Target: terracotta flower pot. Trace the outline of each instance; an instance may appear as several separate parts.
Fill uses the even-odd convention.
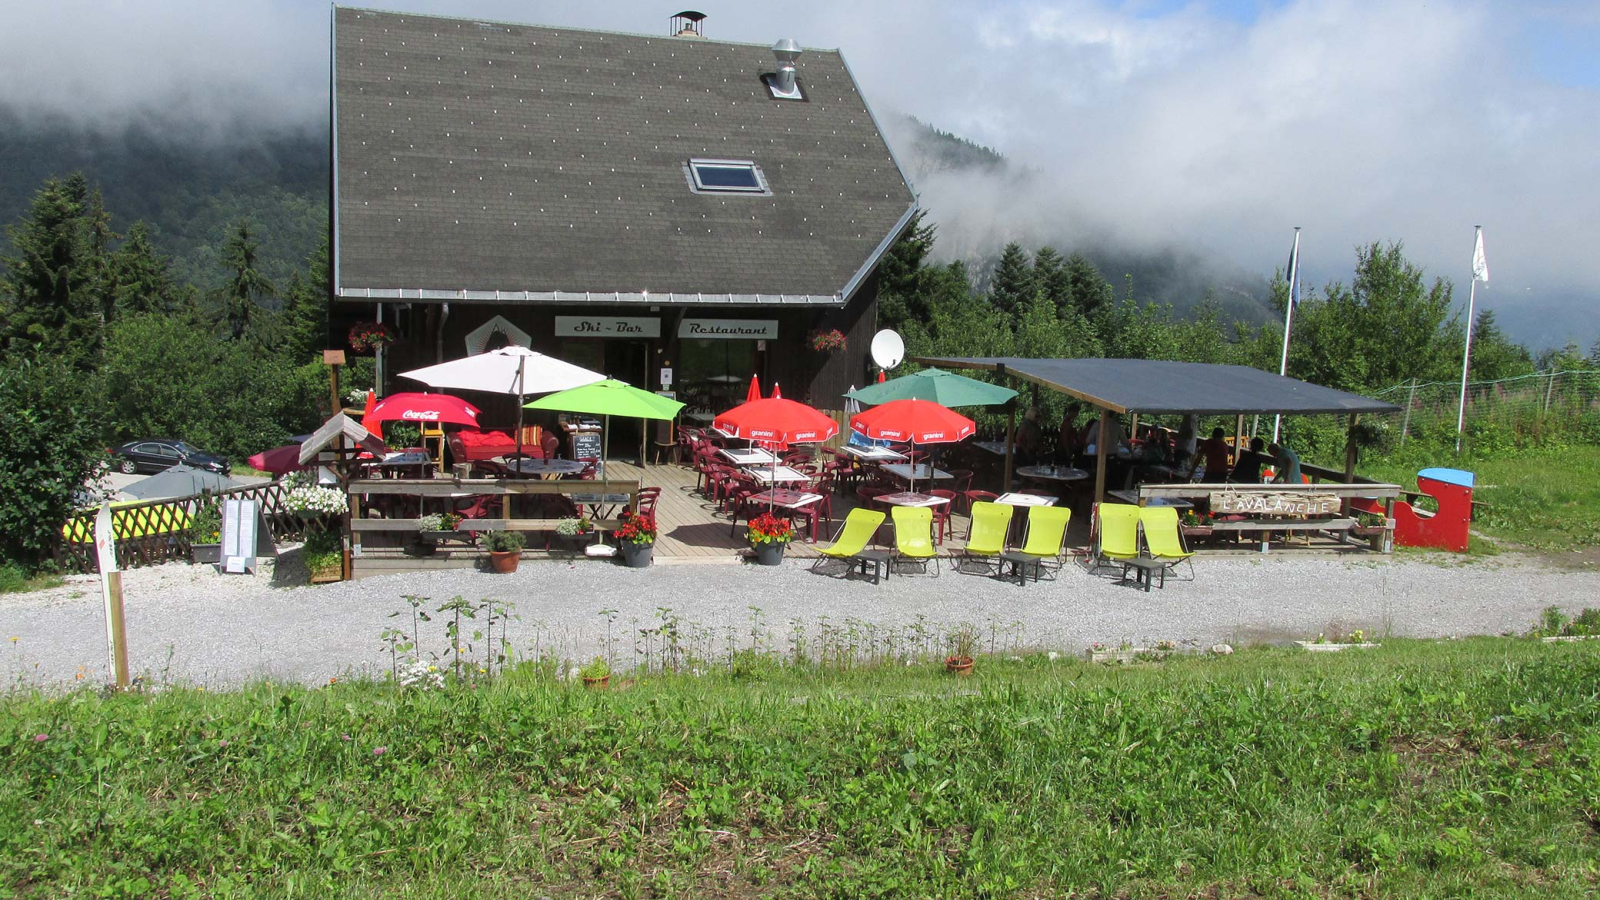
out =
[[[495,573],[508,574],[517,571],[521,550],[511,550],[509,551],[491,551],[489,555],[491,568]]]
[[[610,675],[595,677],[582,676],[582,681],[587,689],[602,690],[608,688]]]
[[[963,657],[951,656],[946,658],[946,665],[947,671],[963,677],[971,676],[973,672],[975,663],[974,659],[970,657]]]

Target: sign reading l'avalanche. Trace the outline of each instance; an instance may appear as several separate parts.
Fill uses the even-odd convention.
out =
[[[778,320],[691,319],[686,317],[681,323],[678,334],[678,338],[699,339],[736,339],[769,340],[778,338]]]

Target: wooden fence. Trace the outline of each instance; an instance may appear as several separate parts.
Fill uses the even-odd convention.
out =
[[[188,528],[202,503],[231,499],[257,499],[274,541],[302,534],[307,526],[306,520],[285,508],[284,499],[288,490],[280,481],[234,488],[216,493],[167,498],[113,506],[113,531],[119,568],[130,568],[189,558],[192,543]],[[63,571],[91,573],[99,569],[93,542],[94,523],[98,510],[87,510],[73,515],[62,527],[55,560]]]

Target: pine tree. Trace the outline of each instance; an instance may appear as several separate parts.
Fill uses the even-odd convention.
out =
[[[1114,301],[1112,288],[1092,262],[1080,254],[1074,253],[1067,261],[1062,275],[1066,282],[1065,295],[1065,305],[1069,305],[1084,317],[1091,318],[1109,309]]]
[[[81,175],[75,174],[65,179],[48,179],[34,197],[28,215],[6,230],[16,255],[0,258],[5,270],[0,277],[0,294],[10,299],[0,331],[0,342],[11,352],[33,351],[65,361],[81,369],[93,368],[102,338],[101,306],[94,292],[95,263],[84,220],[87,184]]]
[[[1018,242],[1011,242],[1006,246],[996,267],[989,293],[990,303],[997,309],[1013,317],[1019,316],[1037,292],[1033,269],[1027,254]]]
[[[258,334],[267,323],[267,312],[260,301],[276,296],[277,290],[274,284],[258,271],[259,247],[247,219],[239,219],[231,229],[222,251],[223,261],[230,274],[228,282],[219,292],[220,324],[226,339],[237,341],[252,333]]]
[[[1058,252],[1050,247],[1042,247],[1035,254],[1033,262],[1034,281],[1038,291],[1060,312],[1066,307],[1070,284],[1065,268],[1065,262]]]
[[[328,234],[324,233],[318,248],[307,260],[307,276],[302,276],[298,270],[292,273],[290,283],[285,293],[286,299],[283,317],[285,332],[285,349],[295,363],[303,363],[313,354],[327,346],[328,311],[331,288],[330,283],[331,270]]]
[[[171,271],[171,259],[157,250],[150,240],[148,227],[141,221],[131,226],[124,242],[111,256],[107,292],[116,317],[154,311],[167,312],[179,311],[193,301],[190,293],[175,283]]]

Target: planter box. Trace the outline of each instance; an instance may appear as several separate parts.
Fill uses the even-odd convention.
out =
[[[1174,651],[1149,648],[1125,648],[1127,649],[1086,650],[1086,657],[1089,661],[1097,663],[1108,663],[1127,664],[1146,661],[1160,661],[1171,655]]]
[[[1545,643],[1559,643],[1583,641],[1600,639],[1600,635],[1563,635],[1557,636],[1542,637],[1541,641]]]
[[[1180,530],[1185,537],[1209,537],[1215,534],[1213,526],[1183,525]]]
[[[457,530],[455,531],[418,531],[418,537],[425,541],[461,541],[471,543],[474,539],[474,534],[470,532]]]
[[[191,561],[196,564],[220,564],[220,543],[215,544],[193,544],[190,551]]]
[[[309,583],[314,584],[323,584],[343,581],[342,566],[337,565],[314,570],[310,572]]]
[[[1296,641],[1295,643],[1305,650],[1313,652],[1338,652],[1349,649],[1371,649],[1381,647],[1381,643],[1366,642],[1360,643],[1318,643],[1307,641]]]

